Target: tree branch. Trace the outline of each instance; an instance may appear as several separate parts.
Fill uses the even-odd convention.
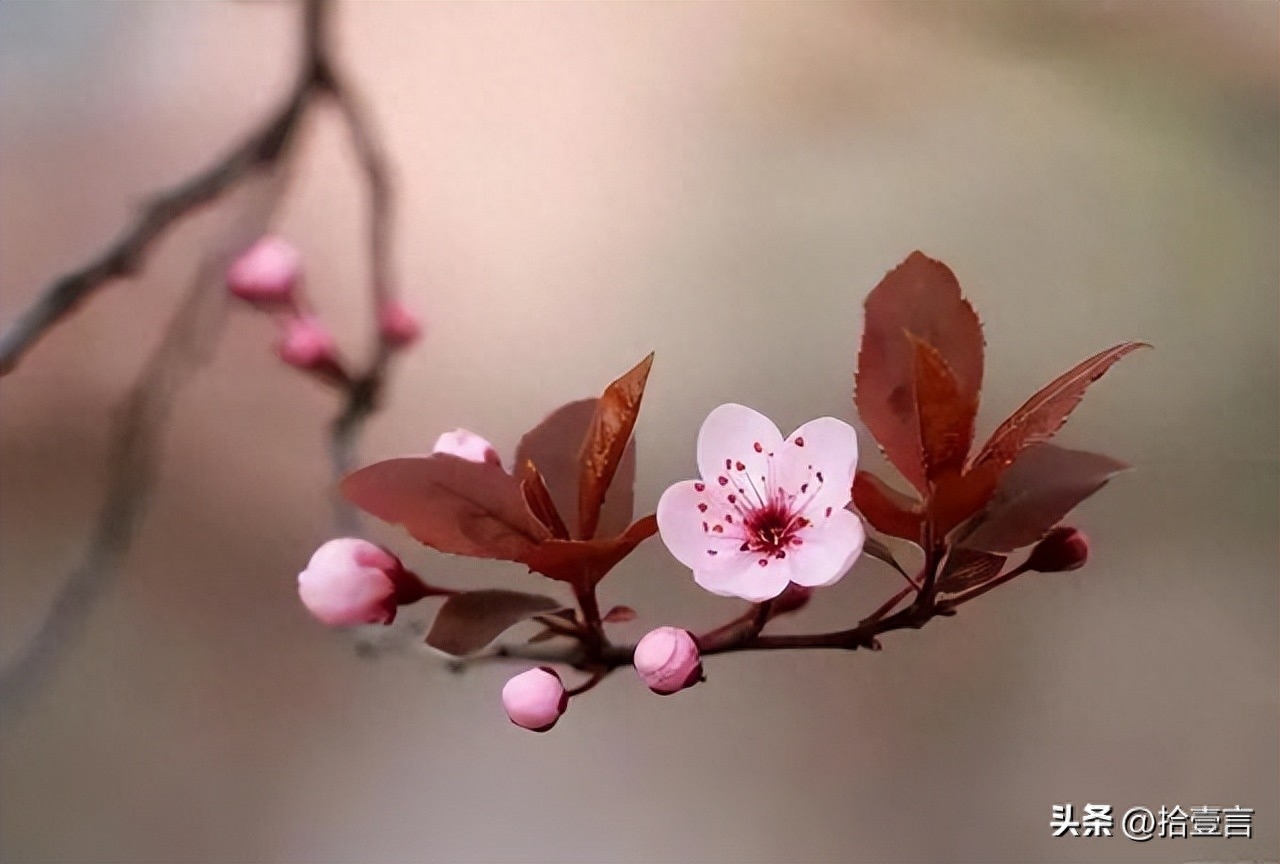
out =
[[[364,369],[352,377],[343,407],[330,426],[330,454],[335,481],[340,479],[354,467],[358,441],[366,422],[377,410],[387,368],[393,352],[378,330],[378,312],[395,296],[390,254],[392,225],[392,190],[387,162],[372,123],[357,97],[338,76],[331,72],[325,82],[325,92],[334,99],[351,138],[356,157],[366,181],[368,215],[367,251],[375,337],[373,354]],[[355,509],[340,498],[335,498],[335,520],[338,533],[357,533],[359,521]]]
[[[748,612],[725,625],[695,638],[703,656],[752,651],[797,650],[807,649],[879,650],[878,636],[897,630],[921,628],[935,617],[952,617],[959,602],[952,600],[939,604],[913,604],[892,615],[884,616],[884,610],[900,602],[912,589],[908,586],[857,626],[846,630],[811,634],[763,635],[759,632],[761,618],[769,617],[765,604],[752,605]],[[474,664],[496,661],[518,661],[559,664],[587,672],[602,669],[609,672],[632,663],[636,645],[605,644],[598,652],[579,642],[564,643],[499,644],[482,653],[463,658],[451,658],[447,663],[452,670],[460,672]]]
[[[90,262],[58,279],[0,335],[0,375],[11,371],[36,342],[101,287],[139,272],[151,247],[178,221],[265,173],[278,182],[303,118],[318,95],[334,99],[348,129],[369,190],[369,253],[372,295],[376,310],[392,296],[389,256],[391,191],[383,150],[358,99],[338,75],[330,54],[329,30],[330,0],[304,0],[301,34],[302,47],[296,82],[280,108],[219,160],[191,178],[155,196],[111,246]],[[107,494],[96,530],[83,561],[66,579],[45,621],[16,660],[0,676],[0,701],[7,712],[34,691],[49,669],[55,650],[89,613],[93,600],[126,555],[148,502],[158,459],[161,431],[178,390],[216,345],[225,294],[220,283],[230,259],[266,231],[282,190],[276,182],[266,206],[233,222],[235,237],[205,255],[187,300],[172,320],[162,342],[139,377],[118,417]],[[361,374],[349,376],[343,407],[330,428],[334,471],[340,475],[350,466],[364,421],[375,411],[392,350],[379,338],[373,356]],[[355,529],[355,512],[339,507],[338,521]]]
[[[116,280],[134,275],[141,270],[150,249],[176,222],[216,200],[256,171],[279,161],[298,126],[310,97],[328,86],[329,68],[322,40],[327,0],[307,0],[304,15],[304,51],[297,82],[279,109],[260,126],[215,163],[189,179],[155,195],[111,245],[87,264],[58,278],[0,334],[0,376],[10,373],[38,340],[100,288]]]

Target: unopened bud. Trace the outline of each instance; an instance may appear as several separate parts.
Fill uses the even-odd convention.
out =
[[[431,591],[418,577],[405,569],[397,557],[379,546],[359,538],[338,538],[327,542],[318,548],[297,578],[300,599],[313,616],[329,626],[342,627],[366,624],[389,624],[394,620],[397,606],[410,603],[429,595]]]
[[[651,690],[662,695],[669,695],[691,686],[701,680],[702,672],[699,649],[689,631],[672,627],[660,627],[645,635],[636,646],[633,663],[640,677]]]
[[[1043,572],[1060,572],[1078,569],[1086,563],[1089,553],[1089,543],[1085,534],[1073,527],[1060,526],[1051,530],[1033,549],[1024,566],[1028,570]]]
[[[511,721],[516,725],[532,731],[545,732],[552,728],[567,708],[568,696],[561,680],[555,671],[546,666],[528,670],[513,677],[505,684],[502,693],[503,705]]]
[[[421,337],[422,327],[418,316],[399,300],[392,300],[379,309],[378,318],[379,331],[384,342],[395,348],[404,348],[416,342]]]
[[[501,458],[491,443],[481,436],[465,429],[460,428],[441,435],[435,443],[431,453],[444,453],[477,463],[487,463],[501,467]]]
[[[226,274],[228,288],[233,295],[256,305],[270,307],[291,306],[301,274],[301,257],[296,249],[286,241],[273,235],[263,237],[233,261]]]
[[[324,370],[337,366],[336,346],[333,338],[326,327],[316,317],[290,317],[283,323],[277,348],[278,355],[287,365],[306,370]]]

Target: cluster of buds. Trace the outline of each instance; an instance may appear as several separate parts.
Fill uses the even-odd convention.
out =
[[[703,680],[699,650],[693,636],[686,630],[670,627],[660,627],[647,634],[636,646],[632,663],[642,682],[654,692],[664,696],[674,694]],[[566,690],[558,674],[551,667],[542,666],[517,674],[508,681],[502,690],[502,702],[511,723],[530,731],[543,732],[550,730],[567,709],[571,693]]]
[[[276,353],[283,362],[329,383],[343,384],[350,380],[332,334],[320,318],[310,311],[303,287],[301,255],[295,247],[278,236],[268,235],[261,238],[235,259],[226,272],[227,288],[233,296],[272,317],[278,326]],[[421,335],[421,324],[413,312],[400,301],[391,299],[377,311],[379,334],[384,344],[393,349],[403,349],[413,344]]]
[[[340,628],[393,623],[398,607],[432,596],[448,595],[454,592],[427,584],[386,549],[358,538],[337,538],[319,547],[298,577],[298,593],[304,607],[322,624]],[[641,680],[655,693],[670,696],[703,680],[699,649],[689,631],[671,627],[660,627],[647,634],[636,646],[633,663]],[[541,732],[551,729],[567,709],[570,695],[556,671],[545,666],[530,669],[511,678],[502,689],[502,702],[510,721],[524,729]]]

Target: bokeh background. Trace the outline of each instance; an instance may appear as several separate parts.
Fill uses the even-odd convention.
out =
[[[1077,512],[1096,554],[1083,572],[1023,579],[921,632],[889,635],[881,654],[784,653],[714,659],[708,684],[669,700],[650,696],[630,674],[616,674],[541,737],[511,727],[497,701],[507,670],[490,666],[456,677],[419,651],[359,658],[350,637],[319,628],[295,602],[294,576],[331,525],[324,433],[335,399],[273,358],[269,323],[236,308],[213,363],[182,393],[168,430],[155,499],[123,568],[61,651],[47,684],[5,721],[0,748],[0,853],[6,861],[235,862],[945,862],[1275,860],[1278,850],[1278,343],[1277,10],[1271,3],[730,4],[425,4],[343,3],[335,21],[340,54],[385,135],[398,190],[395,266],[409,301],[430,320],[430,336],[399,365],[385,410],[370,424],[364,459],[420,450],[455,425],[483,431],[509,459],[520,434],[558,404],[592,394],[650,350],[658,354],[639,427],[639,508],[693,470],[693,440],[704,414],[724,400],[757,406],[787,429],[827,412],[853,420],[850,392],[863,296],[915,247],[952,265],[986,322],[989,361],[980,435],[1049,378],[1096,350],[1131,337],[1155,343],[1100,381],[1060,437],[1064,444],[1106,452],[1136,465]],[[279,3],[9,3],[0,8],[0,319],[11,320],[49,279],[107,243],[144,195],[208,162],[273,106],[292,76],[298,7]],[[102,499],[111,413],[161,334],[220,215],[212,211],[186,223],[157,248],[141,278],[104,290],[0,383],[0,660],[16,657],[82,552]],[[337,123],[310,125],[277,227],[306,252],[309,287],[349,352],[368,350],[361,186]],[[1252,840],[1052,839],[1052,804],[1254,807]],[[701,592],[653,539],[606,583],[604,601],[634,604],[645,624],[713,625],[739,608]],[[826,628],[849,622],[896,586],[870,559],[787,628]],[[429,577],[455,584],[533,585],[516,567],[453,561],[371,525]],[[864,435],[865,463],[883,467]]]

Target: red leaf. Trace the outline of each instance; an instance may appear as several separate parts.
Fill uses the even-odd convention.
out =
[[[933,527],[934,538],[945,537],[951,530],[979,512],[989,501],[996,487],[1000,472],[995,463],[986,463],[974,467],[963,473],[950,472],[938,478],[928,504],[928,515]]]
[[[967,548],[954,548],[949,554],[937,581],[938,592],[953,594],[984,583],[998,575],[1006,560],[1005,556]]]
[[[1070,450],[1045,443],[1028,447],[1004,473],[987,508],[958,532],[957,542],[971,548],[997,552],[1008,552],[1037,542],[1078,504],[1096,492],[1114,476],[1128,468],[1124,463],[1099,454]]]
[[[852,490],[853,500],[857,509],[875,529],[887,535],[909,540],[918,544],[920,540],[923,513],[919,502],[891,488],[876,476],[864,471],[857,471]]]
[[[531,570],[556,580],[566,582],[583,589],[594,587],[618,563],[631,553],[639,543],[657,532],[657,518],[652,514],[634,522],[622,535],[614,538],[587,540],[545,540],[530,551],[524,561]]]
[[[1002,469],[1012,463],[1023,449],[1031,444],[1046,440],[1054,435],[1081,400],[1088,386],[1105,374],[1117,361],[1137,349],[1151,346],[1140,342],[1126,342],[1112,347],[1089,358],[1057,378],[1034,395],[997,428],[975,459],[974,465],[990,462]]]
[[[512,626],[527,619],[563,608],[564,604],[550,597],[505,590],[479,590],[451,596],[441,607],[426,637],[427,645],[454,656],[465,656],[483,648]]]
[[[624,605],[616,605],[603,615],[602,620],[607,623],[625,623],[636,619],[637,615],[636,610]]]
[[[864,330],[858,360],[855,400],[858,413],[892,464],[923,494],[928,490],[923,462],[915,394],[915,350],[908,333],[933,347],[952,372],[960,396],[976,405],[983,376],[983,340],[980,322],[971,305],[962,297],[959,284],[949,267],[916,251],[886,276],[866,298]]]
[[[582,445],[580,460],[581,469],[579,485],[579,536],[586,541],[593,538],[598,527],[600,511],[634,428],[654,354],[650,353],[645,359],[607,387],[599,399],[589,431]]]
[[[442,552],[473,557],[523,561],[538,542],[548,538],[550,531],[532,515],[522,493],[520,481],[497,466],[484,463],[476,463],[446,454],[435,454],[425,457],[402,457],[382,461],[350,473],[341,483],[341,493],[356,506],[385,521],[403,526],[415,539]]]
[[[533,462],[526,459],[520,467],[521,487],[527,505],[536,518],[549,529],[553,536],[563,539],[568,539],[569,533],[546,486],[544,479]]]
[[[915,353],[915,395],[923,463],[927,480],[932,483],[945,474],[959,472],[966,462],[973,439],[974,423],[978,405],[977,394],[968,395],[960,392],[959,385],[948,365],[937,349],[913,335],[911,339]]]
[[[568,403],[558,408],[522,437],[516,451],[516,464],[521,465],[530,460],[537,465],[553,502],[566,523],[576,528],[579,524],[579,481],[581,470],[579,459],[583,444],[591,427],[599,399],[591,398]],[[600,511],[597,533],[607,537],[621,534],[632,521],[634,512],[635,442],[633,437],[626,447]]]
[[[980,511],[991,503],[1006,471],[1024,449],[1050,437],[1061,427],[1070,413],[1080,401],[1086,389],[1122,357],[1141,347],[1148,347],[1145,343],[1132,342],[1121,344],[1088,359],[1043,388],[999,427],[963,475],[950,475],[939,478],[929,502],[929,511],[937,536],[941,536],[967,520],[975,519]]]

